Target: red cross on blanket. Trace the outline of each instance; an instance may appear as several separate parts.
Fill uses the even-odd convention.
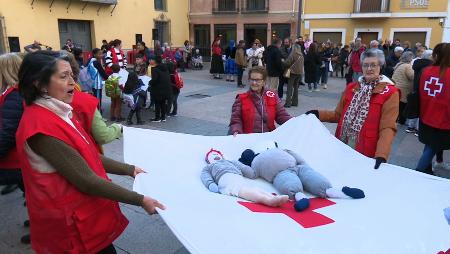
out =
[[[313,211],[317,209],[337,204],[327,199],[317,198],[310,198],[310,207],[301,212],[294,211],[294,201],[289,201],[283,205],[279,207],[270,207],[263,205],[255,203],[249,202],[238,201],[238,203],[247,208],[252,212],[263,213],[279,213],[284,214],[292,219],[305,228],[310,228],[324,225],[329,224],[335,221],[321,214]]]

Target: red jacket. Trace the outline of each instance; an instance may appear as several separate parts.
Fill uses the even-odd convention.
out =
[[[420,79],[419,96],[420,94],[420,118],[422,122],[431,127],[443,130],[450,130],[450,68],[447,69],[443,77],[440,77],[440,66],[430,66],[424,70]]]
[[[360,132],[358,140],[355,147],[355,150],[369,157],[375,157],[375,153],[377,149],[378,139],[379,141],[380,121],[383,113],[382,109],[384,104],[394,93],[398,94],[398,90],[393,84],[385,86],[384,90],[380,93],[374,93],[370,100],[370,105],[368,114]],[[340,117],[336,131],[335,135],[339,140],[341,136],[343,122],[345,114],[349,107],[352,99],[355,93],[354,90],[355,86],[360,84],[356,83],[351,83],[353,84],[348,85],[344,93],[343,110]]]
[[[95,141],[92,132],[92,127],[94,115],[98,105],[99,101],[97,98],[89,94],[77,91],[75,91],[71,105],[73,108],[73,112],[72,110],[73,115],[79,122],[85,131],[89,134],[91,138]],[[100,153],[103,154],[103,148],[95,142],[97,148]]]
[[[25,109],[17,134],[17,144],[25,187],[27,200],[27,206],[31,224],[30,232],[33,236],[32,247],[36,253],[96,253],[108,246],[120,235],[127,226],[128,222],[121,212],[117,202],[99,197],[91,196],[82,193],[57,172],[51,173],[42,173],[31,165],[25,150],[26,141],[35,134],[39,133],[59,139],[79,152],[91,169],[100,177],[109,181],[93,141],[81,126],[77,120],[73,120],[76,130],[54,113],[38,105],[34,104]]]
[[[232,113],[230,121],[230,128],[229,133],[232,134],[236,132],[239,133],[254,133],[269,132],[275,129],[275,121],[280,125],[292,118],[287,112],[283,106],[281,101],[275,92],[268,90],[264,90],[262,98],[251,90],[237,96],[232,108]]]
[[[222,56],[222,51],[220,45],[215,45],[215,43],[212,47],[212,51],[213,55],[217,55]]]
[[[350,65],[354,73],[355,72],[362,72],[362,68],[360,59],[361,55],[365,50],[365,48],[361,46],[357,51],[353,51],[351,54],[350,61]]]

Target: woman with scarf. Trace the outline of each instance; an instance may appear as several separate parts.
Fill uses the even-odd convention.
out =
[[[234,82],[235,77],[237,74],[237,68],[235,60],[236,50],[235,40],[230,40],[228,46],[225,51],[226,61],[225,69],[226,77],[226,81]]]
[[[221,74],[224,74],[224,67],[222,57],[222,51],[220,43],[221,38],[219,35],[214,41],[212,45],[212,52],[211,67],[210,72],[214,77],[214,79],[221,79]]]
[[[339,102],[334,110],[310,110],[305,114],[315,114],[322,122],[329,122],[338,123],[335,136],[343,142],[368,157],[375,158],[375,169],[379,168],[380,164],[387,161],[397,129],[396,122],[399,111],[399,92],[391,80],[385,76],[380,74],[381,66],[384,66],[385,58],[383,52],[377,49],[369,49],[361,54],[361,59],[363,74],[357,81],[349,84],[341,97]]]

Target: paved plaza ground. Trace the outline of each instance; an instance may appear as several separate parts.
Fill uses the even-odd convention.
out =
[[[147,124],[135,127],[201,135],[226,135],[233,102],[237,93],[244,92],[247,88],[237,88],[235,83],[211,79],[208,70],[194,71],[189,70],[183,74],[185,85],[179,97],[179,109],[178,116],[169,118],[166,123],[150,123],[149,119],[153,117],[153,111],[146,109],[144,115]],[[134,206],[121,204],[122,210],[130,221],[129,226],[119,239],[114,243],[119,253],[155,253],[159,254],[188,253],[158,215],[150,216],[145,213],[143,209]],[[23,204],[24,200],[21,192],[19,190],[5,196],[0,196],[0,223],[1,227],[0,236],[0,253],[32,253],[30,246],[21,244],[20,237],[29,231],[21,225],[27,217],[25,208]],[[309,93],[305,87],[301,87],[299,102],[299,107],[294,107],[287,109],[290,114],[297,116],[311,109],[323,108],[330,109],[334,108],[345,86],[344,78],[330,78],[328,88],[319,92]],[[414,135],[405,133],[405,126],[400,126],[394,142],[389,163],[414,169],[423,148]],[[117,140],[105,146],[105,154],[110,157],[123,162],[123,140]],[[113,181],[131,190],[133,182],[132,178],[126,177],[111,176]],[[104,117],[109,118],[109,98],[103,98]],[[335,124],[326,124],[329,130],[334,133]],[[450,153],[444,154],[445,161],[450,162]],[[187,151],[180,147],[180,151],[174,151],[174,153]],[[151,168],[146,170],[151,172]]]

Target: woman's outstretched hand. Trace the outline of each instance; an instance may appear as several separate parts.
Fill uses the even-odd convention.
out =
[[[149,215],[157,214],[156,208],[158,208],[162,210],[165,210],[166,208],[163,204],[156,200],[150,197],[144,196],[142,207]]]

